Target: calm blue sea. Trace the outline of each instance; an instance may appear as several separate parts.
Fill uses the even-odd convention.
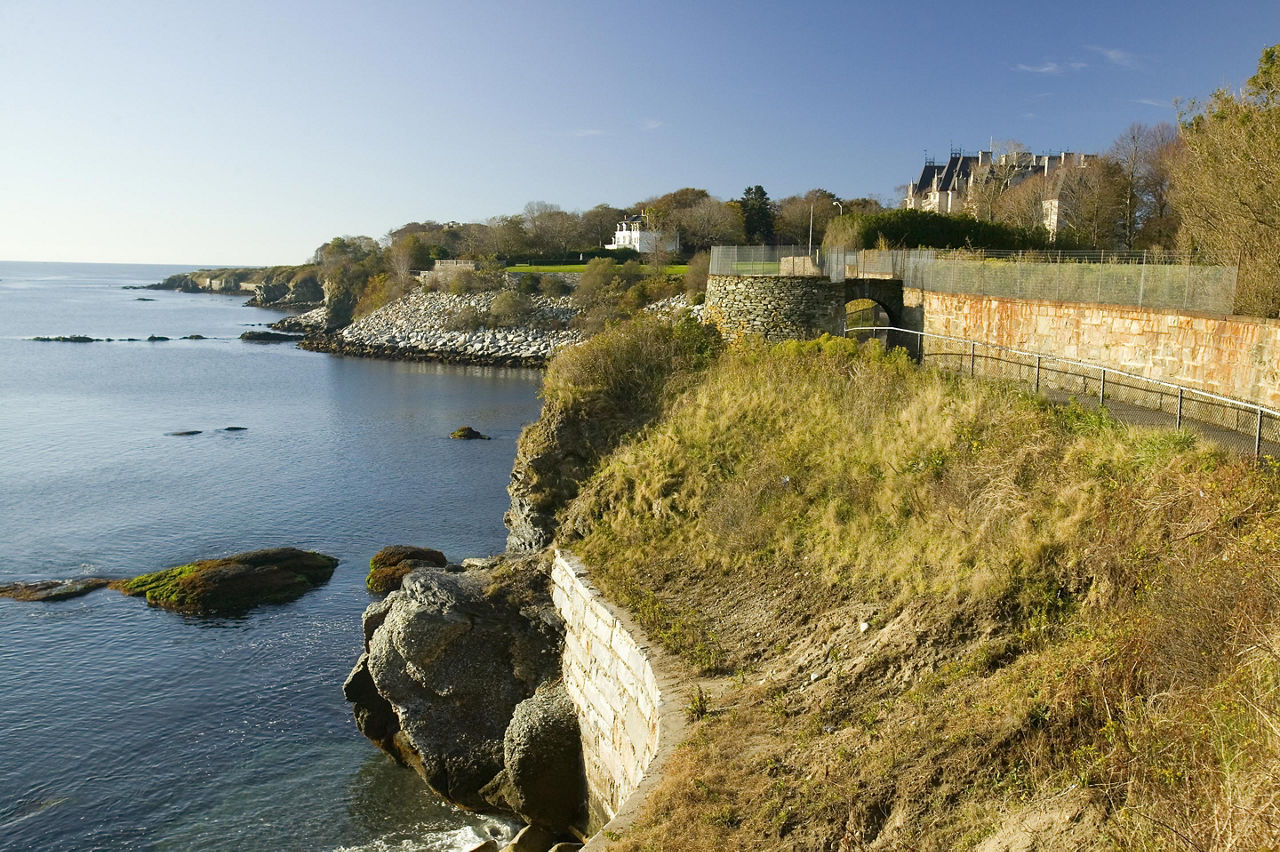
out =
[[[439,805],[413,773],[396,767],[357,732],[340,686],[361,648],[360,614],[371,599],[362,585],[370,556],[385,544],[436,546],[453,559],[501,551],[506,485],[519,429],[538,415],[536,371],[389,363],[336,357],[238,340],[241,331],[273,321],[281,314],[242,306],[237,297],[126,290],[192,267],[0,263],[0,582],[92,574],[133,575],[197,559],[267,546],[292,545],[337,555],[342,561],[329,584],[286,606],[260,608],[237,619],[196,619],[162,611],[108,590],[59,604],[0,602],[0,848],[97,849],[457,849],[501,827]],[[60,335],[122,338],[171,337],[169,342],[51,343],[29,338]],[[451,442],[449,432],[466,423],[495,438],[491,441]]]

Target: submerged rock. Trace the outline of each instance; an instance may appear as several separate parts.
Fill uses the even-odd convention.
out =
[[[302,334],[292,334],[273,331],[249,330],[244,332],[240,335],[240,339],[245,341],[252,342],[272,343],[277,342],[296,342],[303,339]]]
[[[105,578],[91,577],[85,577],[62,580],[45,580],[29,582],[18,582],[0,585],[0,595],[21,601],[53,602],[78,597],[100,588],[107,586],[110,581]]]
[[[44,336],[39,336],[32,338],[33,341],[42,342],[62,342],[81,343],[100,342],[100,339],[82,335],[71,335],[69,336],[58,336],[54,337]]]
[[[450,434],[450,438],[464,440],[490,440],[490,437],[479,432],[470,426],[464,426],[457,429]]]
[[[112,587],[129,596],[145,596],[148,604],[193,614],[238,614],[260,604],[288,602],[328,580],[339,561],[335,557],[288,547],[246,552],[227,557],[200,561],[111,583]]]
[[[177,431],[165,433],[166,436],[174,436],[181,437],[192,436],[202,434],[202,430],[183,430],[181,431]]]

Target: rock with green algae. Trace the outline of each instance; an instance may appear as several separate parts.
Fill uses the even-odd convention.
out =
[[[479,432],[470,426],[462,426],[450,434],[451,439],[468,440],[490,440],[490,437]]]
[[[81,596],[102,587],[107,586],[109,581],[105,578],[93,577],[82,577],[62,580],[44,580],[29,582],[17,582],[0,585],[0,595],[21,601],[35,601],[54,602]]]
[[[371,592],[384,595],[400,588],[404,576],[419,567],[433,567],[440,568],[447,565],[447,560],[443,553],[435,549],[403,545],[386,546],[370,559],[370,569],[366,582],[367,587]]]
[[[336,557],[289,547],[247,552],[221,558],[203,560],[112,583],[111,587],[129,596],[145,596],[148,604],[191,614],[239,614],[260,604],[288,602],[328,580],[339,561]]]

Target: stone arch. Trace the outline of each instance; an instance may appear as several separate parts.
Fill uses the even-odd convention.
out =
[[[903,285],[901,281],[892,279],[850,279],[845,282],[845,305],[861,300],[865,300],[875,303],[886,313],[890,326],[904,327],[904,312]]]
[[[856,338],[860,342],[875,337],[888,347],[890,333],[888,329],[894,326],[887,307],[874,299],[861,297],[849,300],[845,305],[845,336]],[[884,329],[880,331],[856,330],[870,327]]]

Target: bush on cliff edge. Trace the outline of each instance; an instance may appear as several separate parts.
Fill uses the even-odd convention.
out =
[[[548,366],[541,392],[544,402],[541,418],[521,433],[511,487],[513,502],[528,508],[535,531],[518,532],[514,526],[509,545],[517,549],[536,549],[549,543],[558,511],[570,500],[601,458],[609,453],[624,437],[657,417],[665,403],[713,361],[722,347],[719,332],[687,318],[673,322],[648,314],[614,325],[580,345],[561,350]]]

